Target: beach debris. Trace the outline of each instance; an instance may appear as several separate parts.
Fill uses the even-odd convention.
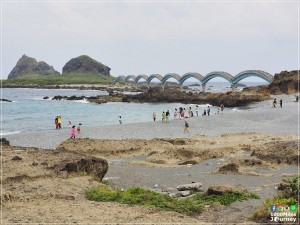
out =
[[[10,144],[8,140],[5,139],[7,138],[1,138],[0,141],[2,146],[10,146]]]
[[[68,172],[66,171],[59,171],[58,173],[58,177],[63,178],[67,178],[68,176]]]
[[[22,160],[22,158],[18,156],[14,156],[11,160],[17,160],[18,161]]]
[[[101,158],[86,156],[75,155],[73,158],[67,159],[54,166],[54,167],[57,172],[57,174],[61,171],[66,171],[69,173],[85,173],[89,175],[94,175],[95,179],[101,182],[103,178],[107,172],[108,168],[108,164],[106,160]]]
[[[221,195],[225,193],[244,192],[246,192],[248,191],[244,188],[240,186],[224,185],[218,185],[220,186],[213,185],[215,186],[210,186],[207,191],[207,194],[210,195]]]
[[[177,186],[177,190],[180,191],[195,190],[199,191],[201,186],[202,186],[202,183],[194,183],[190,184],[186,184]]]
[[[186,197],[192,194],[193,193],[189,190],[185,191],[181,191],[179,192],[181,197]]]

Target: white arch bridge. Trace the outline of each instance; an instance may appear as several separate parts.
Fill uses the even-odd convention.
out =
[[[236,84],[242,80],[248,77],[257,77],[262,79],[270,83],[273,81],[273,76],[265,71],[259,70],[246,70],[241,72],[234,76],[226,72],[220,71],[215,71],[208,74],[204,76],[198,73],[186,73],[181,76],[175,73],[169,73],[163,76],[159,74],[152,74],[149,76],[142,74],[137,76],[133,75],[123,76],[125,75],[118,76],[115,81],[116,84],[120,81],[125,81],[126,85],[131,79],[135,83],[137,88],[138,82],[142,79],[144,79],[149,87],[150,82],[154,79],[158,79],[161,82],[163,90],[165,85],[166,81],[173,78],[177,81],[182,91],[183,84],[186,80],[190,78],[194,78],[198,80],[202,85],[202,91],[205,92],[206,88],[206,83],[210,80],[216,77],[221,77],[228,81],[232,86],[232,91],[235,91]]]

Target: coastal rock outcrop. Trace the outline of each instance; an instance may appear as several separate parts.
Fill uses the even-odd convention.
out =
[[[28,75],[36,74],[43,75],[60,75],[60,73],[55,70],[52,66],[50,66],[45,62],[41,61],[39,62],[35,59],[31,57],[29,57],[24,54],[18,61],[16,65],[13,69],[8,76],[8,79],[13,79],[17,78],[21,76]]]
[[[86,156],[80,156],[70,159],[62,161],[59,165],[56,165],[56,168],[58,175],[60,171],[67,171],[67,173],[73,173],[71,172],[82,173],[86,173],[94,176],[98,181],[102,181],[103,177],[107,173],[108,169],[108,164],[106,160],[104,159],[94,157]]]
[[[110,76],[110,72],[111,68],[97,61],[86,55],[83,55],[72,59],[66,63],[62,70],[63,74],[72,73],[83,73],[81,74],[87,73],[91,73],[102,74],[106,76]]]
[[[299,80],[299,76],[298,78],[299,71],[297,70],[293,70],[295,71],[283,71],[277,74],[275,74],[273,82],[269,85],[269,90],[271,94],[293,94],[299,92],[298,88],[300,83]]]
[[[270,95],[267,93],[245,93],[239,92],[217,93],[202,93],[198,94],[190,92],[182,92],[178,90],[165,90],[163,92],[161,88],[150,88],[148,92],[135,95],[127,95],[123,97],[123,102],[178,102],[186,104],[206,104],[208,103],[215,106],[220,106],[221,102],[227,107],[233,107],[244,106],[251,103],[262,101],[269,99]]]

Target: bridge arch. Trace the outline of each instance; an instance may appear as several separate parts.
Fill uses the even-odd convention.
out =
[[[125,83],[127,83],[131,78],[135,83],[136,76],[132,75],[128,75],[125,79]]]
[[[155,79],[158,79],[161,83],[163,78],[160,74],[152,74],[148,77],[147,82],[148,83],[150,83],[153,79],[157,78]]]
[[[232,83],[233,79],[233,76],[230,74],[226,72],[219,71],[216,71],[212,72],[208,74],[203,78],[202,83],[203,84],[205,84],[210,80],[216,77],[220,77],[225,79],[230,83]]]
[[[190,78],[194,78],[201,82],[202,82],[203,78],[203,76],[201,74],[197,73],[186,73],[180,78],[179,83],[182,84],[183,84],[183,82]]]
[[[139,80],[142,79],[144,79],[147,83],[148,76],[143,74],[140,74],[142,75],[138,75],[135,79],[135,81],[137,84]]]
[[[165,83],[168,79],[173,78],[179,83],[180,77],[181,79],[180,75],[179,75],[175,73],[169,73],[165,75],[161,81],[163,82],[161,83]]]
[[[273,81],[273,76],[270,74],[264,71],[258,70],[246,70],[241,72],[235,76],[232,82],[233,84],[237,84],[240,81],[248,77],[255,76],[253,77],[258,77],[270,83]]]

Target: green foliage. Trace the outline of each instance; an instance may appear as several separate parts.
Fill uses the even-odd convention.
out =
[[[252,220],[259,222],[269,222],[270,210],[271,205],[289,205],[298,204],[299,186],[299,177],[293,177],[295,178],[287,179],[283,179],[283,183],[282,183],[285,187],[282,192],[275,196],[271,199],[266,199],[264,205],[255,212],[252,217]]]
[[[231,204],[236,201],[241,201],[249,199],[260,199],[260,197],[253,193],[247,193],[235,192],[231,193],[226,193],[222,195],[211,195],[197,194],[191,198],[198,202],[203,202],[207,204],[212,204],[210,203],[218,202],[223,205],[227,206]]]
[[[285,199],[286,198],[294,198],[296,200],[298,199],[299,191],[299,177],[296,176],[296,177],[289,179],[283,179],[283,182],[285,185],[286,186],[282,193]]]
[[[190,215],[193,213],[200,213],[203,209],[204,205],[210,204],[214,202],[219,202],[224,205],[228,205],[235,201],[240,201],[245,200],[251,198],[259,198],[257,195],[244,193],[230,193],[222,195],[213,195],[197,194],[192,197],[188,198],[180,199],[174,198],[167,195],[160,194],[152,191],[137,187],[138,188],[131,188],[126,191],[122,191],[117,189],[111,189],[107,187],[101,188],[92,188],[87,190],[86,195],[89,200],[98,201],[113,201],[125,204],[136,205],[140,205],[159,208],[166,210],[178,212],[184,214]]]
[[[80,84],[113,84],[115,80],[115,77],[102,75],[103,74],[92,74],[94,73],[87,74],[71,73],[64,75],[46,75],[34,74],[35,73],[17,77],[19,78],[8,80],[3,80],[1,84],[6,85],[12,84],[13,85],[38,85],[42,86],[49,85],[59,85]]]

